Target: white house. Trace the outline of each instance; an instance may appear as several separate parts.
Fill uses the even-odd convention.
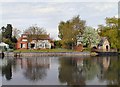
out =
[[[46,39],[47,40],[40,40],[42,39],[34,40],[34,39],[30,41],[32,42],[29,42],[29,44],[28,48],[31,49],[51,49],[51,45],[50,41]]]

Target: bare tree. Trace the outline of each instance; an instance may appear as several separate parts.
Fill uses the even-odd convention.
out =
[[[43,28],[36,26],[38,25],[34,25],[32,26],[31,26],[23,32],[26,33],[28,33],[30,35],[37,35],[46,34],[46,30]]]
[[[21,31],[19,29],[15,28],[13,28],[12,32],[12,36],[16,36],[14,37],[19,38],[20,36]]]

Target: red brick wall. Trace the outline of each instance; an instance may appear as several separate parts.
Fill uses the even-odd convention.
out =
[[[26,42],[24,42],[20,41],[22,42],[17,42],[16,47],[18,49],[28,49],[28,43]],[[25,44],[25,47],[23,48],[21,48],[21,44]]]
[[[83,51],[83,45],[79,44],[79,45],[75,47],[76,52],[77,51],[81,51],[79,52]]]

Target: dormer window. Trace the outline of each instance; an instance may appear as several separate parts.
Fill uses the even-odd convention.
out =
[[[27,36],[25,35],[23,35],[23,38],[27,38]]]

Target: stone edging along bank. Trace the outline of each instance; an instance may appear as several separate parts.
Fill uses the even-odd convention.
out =
[[[90,56],[91,55],[90,52],[20,52],[22,53],[18,52],[8,52],[10,53],[5,53],[5,56],[9,56],[14,57],[14,56],[27,57],[33,57],[46,56]]]

